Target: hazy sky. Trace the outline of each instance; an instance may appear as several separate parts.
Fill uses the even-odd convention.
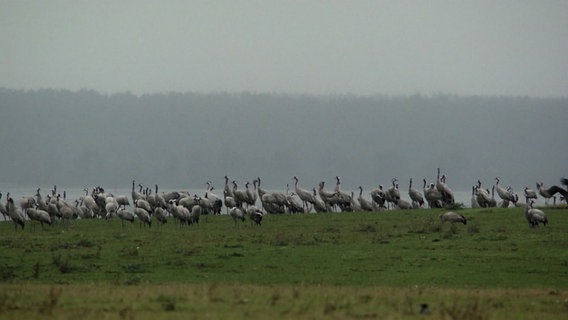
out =
[[[457,94],[553,96],[568,96],[568,1],[311,1],[75,1],[12,1],[0,0],[0,86],[18,89],[61,88],[74,90],[86,88],[108,93],[128,91],[136,94],[175,91],[215,92],[220,91],[241,92],[326,93],[383,94]]]

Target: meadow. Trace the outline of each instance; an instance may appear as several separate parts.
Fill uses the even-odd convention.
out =
[[[445,210],[432,209],[365,213],[337,213],[294,215],[266,215],[261,226],[252,226],[249,221],[235,224],[227,215],[203,217],[199,225],[181,227],[171,220],[164,226],[141,227],[137,222],[123,226],[119,220],[77,220],[48,227],[27,224],[24,230],[15,230],[11,222],[0,222],[0,318],[120,318],[125,319],[172,318],[241,319],[291,318],[298,319],[339,318],[400,319],[427,317],[449,319],[562,319],[568,317],[568,208],[544,208],[550,222],[548,226],[530,229],[526,223],[522,209],[464,209],[459,211],[468,218],[468,225],[441,223],[437,216]]]

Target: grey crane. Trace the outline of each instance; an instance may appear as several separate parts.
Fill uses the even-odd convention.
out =
[[[537,194],[535,190],[527,187],[524,188],[524,193],[525,197],[526,197],[530,199],[537,199]]]
[[[539,226],[539,224],[543,224],[545,226],[547,225],[548,221],[547,217],[543,211],[538,209],[533,208],[533,206],[534,200],[527,198],[526,199],[526,204],[524,212],[525,212],[525,217],[529,225],[529,228],[534,228]]]
[[[478,180],[477,185],[475,191],[477,199],[479,206],[484,208],[490,206],[491,199],[489,191],[481,187],[482,184],[480,180]]]
[[[250,184],[250,183],[248,180],[245,184],[245,189],[247,197],[246,202],[248,206],[252,206],[255,205],[257,199],[256,190],[252,190],[249,188]],[[256,189],[256,181],[254,181],[254,189]]]
[[[454,212],[450,211],[439,215],[439,217],[442,222],[459,223],[467,224],[467,218],[464,216]]]
[[[361,209],[365,211],[373,211],[374,209],[372,202],[366,199],[362,196],[363,191],[363,187],[361,186],[359,186],[359,191],[360,189],[359,195],[357,199],[359,202]]]
[[[239,207],[242,207],[244,203],[247,203],[248,198],[249,200],[246,190],[239,190],[238,187],[237,183],[234,179],[232,182],[233,186],[233,197],[237,203],[238,208]]]
[[[234,198],[233,191],[229,184],[229,180],[228,176],[225,175],[224,177],[225,181],[224,188],[224,194],[232,198]]]
[[[151,217],[148,211],[145,209],[141,207],[137,207],[135,208],[134,209],[134,213],[139,219],[141,223],[141,227],[143,223],[144,224],[148,225],[148,227],[151,227],[152,221],[151,222]]]
[[[394,206],[398,205],[398,201],[400,198],[400,192],[397,187],[397,183],[398,179],[396,177],[391,179],[391,187],[388,188],[385,193],[385,197],[386,201],[390,203]]]
[[[200,217],[204,211],[203,207],[200,205],[199,204],[200,201],[198,201],[198,204],[194,205],[191,210],[189,214],[189,225],[196,223],[198,224],[200,219]]]
[[[258,196],[260,199],[268,192],[261,188],[261,178],[259,177],[256,178],[258,188],[257,190]]]
[[[495,198],[495,185],[492,186],[491,194],[491,198],[489,203],[489,207],[495,207],[497,206],[497,202]]]
[[[212,203],[212,213],[215,214],[220,214],[222,209],[223,203],[223,202],[217,195],[212,192],[214,188],[211,188],[211,189],[205,192],[204,198],[208,200]]]
[[[424,199],[422,193],[418,191],[418,190],[412,187],[413,178],[410,178],[409,183],[409,196],[412,202],[413,207],[423,207],[424,203]]]
[[[515,202],[515,198],[512,192],[500,186],[499,187],[500,178],[498,177],[495,178],[496,182],[495,185],[494,185],[498,195],[504,201]]]
[[[148,212],[149,214],[153,212],[152,208],[148,201],[147,201],[144,199],[138,199],[134,201],[134,206],[137,208],[141,208]]]
[[[237,224],[237,220],[241,220],[243,223],[245,219],[245,216],[243,212],[240,208],[236,207],[233,207],[229,209],[229,214],[232,218],[234,221],[235,226]]]
[[[163,207],[157,207],[154,211],[154,215],[159,224],[158,223],[158,228],[160,228],[164,225],[163,224],[167,223],[167,218],[168,214],[167,210]]]
[[[119,195],[115,197],[117,203],[119,207],[121,207],[125,208],[126,206],[130,206],[130,202],[127,196],[123,195]]]
[[[310,202],[313,204],[315,202],[314,197],[311,192],[305,189],[298,187],[298,183],[299,179],[295,176],[291,179],[295,180],[295,192],[302,202],[302,206],[304,209],[308,208]]]
[[[42,231],[44,227],[44,223],[51,225],[52,223],[51,217],[49,215],[45,210],[39,209],[37,203],[34,207],[30,208],[28,208],[27,213],[31,223],[33,221],[37,221],[42,225]],[[32,226],[33,228],[33,223]]]
[[[83,198],[83,203],[88,210],[90,211],[90,215],[94,217],[99,215],[100,210],[93,196],[89,194],[87,189],[84,189],[85,193],[86,193],[84,197]]]
[[[545,188],[543,182],[538,183],[537,181],[537,188],[540,195],[545,198],[545,203],[548,204],[548,199],[552,198],[556,193],[560,193],[564,198],[568,198],[568,191],[558,186],[554,185],[548,188]],[[564,178],[560,180],[564,183]]]
[[[257,225],[260,226],[263,218],[263,214],[261,210],[255,207],[254,206],[255,210],[254,211],[249,213],[249,217],[251,221],[251,225],[253,222]]]
[[[341,189],[341,184],[340,177],[338,176],[336,176],[336,185],[334,190],[338,196],[340,200],[340,204],[343,204],[350,203],[350,198],[351,196],[347,193],[343,192]]]
[[[228,191],[225,188],[224,193],[224,204],[226,208],[226,213],[229,214],[229,208],[236,207],[236,202],[233,197],[230,196]]]
[[[3,216],[4,218],[5,221],[8,216],[9,218],[8,212],[7,212],[5,204],[0,202],[0,212]],[[2,197],[2,194],[0,191],[0,201]],[[9,193],[8,194],[9,196]]]
[[[62,200],[60,195],[58,195],[56,204],[61,218],[68,222],[73,219],[76,219],[78,216],[73,206]]]
[[[25,226],[25,218],[23,212],[14,204],[14,200],[8,195],[7,196],[6,210],[9,216],[13,222],[16,230],[19,225],[23,230]]]
[[[212,201],[207,198],[203,198],[196,195],[194,198],[197,205],[201,207],[202,209],[203,210],[199,213],[208,214],[213,213],[214,207],[214,205]],[[193,211],[193,206],[192,209]]]
[[[120,220],[121,220],[122,227],[124,230],[125,226],[125,222],[127,221],[133,223],[135,218],[135,215],[131,212],[125,209],[126,208],[121,208],[117,211],[117,215]]]
[[[318,194],[324,203],[325,203],[327,211],[331,211],[332,205],[334,203],[337,201],[338,196],[335,192],[331,192],[324,190],[325,182],[321,181],[318,186]]]
[[[318,213],[325,212],[329,211],[328,210],[325,203],[322,199],[317,196],[317,191],[315,187],[312,189],[314,200],[313,206],[314,210]]]
[[[385,207],[386,197],[386,195],[382,185],[379,185],[378,187],[371,190],[370,193],[373,202],[377,205],[379,209]]]
[[[412,204],[408,201],[404,199],[400,198],[399,197],[396,204],[398,208],[404,210],[411,209],[413,208]]]
[[[423,180],[424,185],[423,186],[424,196],[430,208],[442,208],[443,204],[442,199],[443,199],[442,195],[435,187],[434,183],[430,183],[427,187],[427,183],[425,177]]]
[[[446,181],[446,177],[444,174],[441,178],[440,175],[440,168],[437,168],[437,174],[436,189],[441,193],[443,198],[443,202],[447,205],[448,204],[453,204],[455,201],[453,191],[449,188],[445,182]]]
[[[476,186],[472,186],[471,204],[471,208],[480,208],[480,206],[477,199],[476,190]]]
[[[143,199],[144,197],[141,192],[142,187],[141,183],[140,186],[139,184],[140,190],[138,193],[135,189],[135,180],[132,180],[132,186],[131,195],[133,203],[134,203],[139,199]]]

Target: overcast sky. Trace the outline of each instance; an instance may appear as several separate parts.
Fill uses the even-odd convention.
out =
[[[18,89],[52,88],[77,90],[83,88],[109,93],[129,91],[136,94],[174,91],[215,92],[264,92],[324,94],[331,93],[351,93],[360,95],[403,94],[516,95],[546,97],[567,97],[568,88],[568,1],[266,1],[53,1],[0,1],[0,86]]]

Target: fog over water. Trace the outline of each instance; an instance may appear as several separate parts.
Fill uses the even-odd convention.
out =
[[[238,182],[240,189],[247,182],[261,176],[265,189],[285,190],[288,183],[293,188],[292,176],[298,176],[300,186],[310,189],[325,180],[327,189],[333,188],[336,176],[341,176],[343,190],[356,190],[360,184],[366,191],[381,184],[389,186],[392,178],[398,178],[401,191],[407,190],[409,179],[413,177],[415,188],[421,188],[423,177],[430,183],[436,180],[436,168],[440,167],[454,190],[467,193],[479,178],[485,188],[490,188],[498,175],[503,186],[512,186],[520,195],[525,186],[533,188],[538,180],[548,185],[559,184],[559,178],[567,175],[568,152],[566,148],[568,99],[539,98],[434,96],[366,97],[343,95],[226,94],[173,93],[137,96],[129,94],[104,95],[94,91],[65,91],[51,90],[29,91],[2,89],[0,95],[2,118],[0,141],[4,151],[0,155],[0,191],[6,192],[13,188],[29,187],[32,194],[38,186],[47,192],[55,184],[62,189],[81,189],[100,185],[110,190],[129,189],[133,179],[150,188],[157,184],[163,189],[204,189],[205,181],[212,181],[217,190],[221,190],[226,175]]]

